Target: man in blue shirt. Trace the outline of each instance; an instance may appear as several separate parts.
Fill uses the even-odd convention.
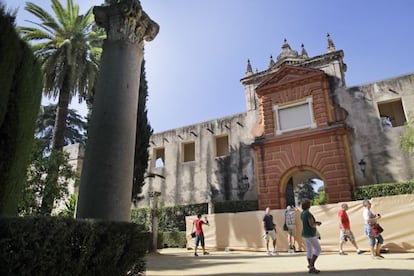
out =
[[[270,209],[271,208],[267,207],[263,219],[264,235],[264,239],[266,239],[266,245],[267,255],[273,255],[271,256],[277,255],[276,248],[276,242],[277,242],[276,238],[276,234],[275,225],[273,221],[273,217],[270,213]],[[269,252],[269,239],[272,238],[273,242],[273,250]]]

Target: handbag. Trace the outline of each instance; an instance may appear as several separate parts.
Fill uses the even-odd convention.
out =
[[[371,229],[372,235],[375,237],[377,237],[385,230],[377,223],[371,225]]]
[[[191,238],[195,238],[196,236],[196,232],[194,230],[194,221],[193,221],[191,233],[190,236],[191,234]]]
[[[287,211],[285,211],[285,221],[283,226],[283,230],[286,231],[288,231],[288,228],[286,223],[286,219]]]

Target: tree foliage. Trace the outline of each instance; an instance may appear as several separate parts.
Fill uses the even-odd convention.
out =
[[[297,197],[299,202],[302,202],[303,199],[308,199],[312,200],[315,198],[316,194],[314,191],[313,187],[316,183],[313,179],[310,179],[303,181],[303,183],[298,184],[295,189],[295,193]]]
[[[20,32],[24,40],[32,43],[32,48],[35,54],[41,62],[44,76],[44,92],[46,96],[55,99],[59,97],[52,143],[52,148],[59,150],[63,149],[64,143],[65,121],[67,116],[68,106],[72,98],[78,93],[80,102],[84,96],[89,94],[89,92],[94,86],[96,79],[101,52],[102,34],[94,31],[94,24],[92,9],[88,10],[85,15],[79,15],[79,6],[74,4],[72,0],[67,0],[67,8],[63,7],[59,0],[51,0],[54,17],[43,9],[43,8],[31,2],[26,3],[25,10],[34,15],[41,23],[31,22],[36,27],[19,27]]]
[[[136,202],[140,199],[139,195],[142,191],[142,187],[144,183],[145,174],[147,170],[149,155],[148,149],[149,145],[149,140],[153,132],[148,120],[146,104],[148,96],[148,86],[146,78],[145,69],[145,60],[143,60],[141,67],[140,83],[139,90],[138,110],[137,114],[136,141],[135,149],[134,166],[133,185],[131,198],[132,202]]]
[[[72,0],[67,0],[67,6],[63,7],[59,0],[51,0],[53,16],[41,7],[31,2],[26,3],[25,10],[35,16],[39,22],[31,22],[35,27],[19,27],[20,34],[25,41],[30,42],[34,53],[41,63],[44,77],[43,92],[50,98],[58,99],[57,109],[52,141],[52,149],[61,151],[65,143],[65,129],[69,103],[74,96],[78,94],[80,103],[84,96],[89,94],[95,83],[102,49],[100,46],[104,37],[94,31],[94,21],[92,9],[88,10],[85,15],[79,15],[79,6],[74,4]],[[46,194],[43,199],[42,207],[46,213],[53,204],[54,199]],[[48,178],[57,176],[59,168],[51,165],[49,169],[54,171],[48,172]],[[51,185],[59,185],[58,179],[52,179],[47,183]]]
[[[75,214],[77,198],[77,194],[72,194],[69,198],[69,199],[65,201],[65,208],[60,211],[57,215],[61,217],[69,217],[73,218]]]
[[[26,187],[19,208],[20,215],[36,215],[49,213],[57,203],[66,199],[68,195],[68,186],[78,181],[78,176],[75,171],[68,162],[68,154],[60,151],[50,149],[54,124],[56,109],[56,105],[48,105],[41,108],[36,124],[35,141],[35,146],[32,151],[31,163],[27,173]],[[66,121],[65,144],[69,144],[76,143],[85,144],[86,140],[85,131],[86,122],[75,110],[69,109],[68,117]],[[73,199],[69,198],[69,202],[65,202],[67,212],[71,213],[71,206]],[[57,184],[53,183],[57,178]]]
[[[42,144],[37,141],[33,151],[32,162],[28,169],[26,183],[22,198],[19,205],[19,215],[38,215],[51,214],[41,206],[44,201],[44,197],[47,196],[54,199],[51,207],[58,202],[65,199],[68,195],[68,187],[72,181],[77,181],[78,178],[76,172],[68,162],[68,154],[61,151],[54,150],[49,156],[43,156],[42,151]],[[49,168],[58,168],[55,176],[50,177],[50,173],[56,171]],[[50,183],[50,181],[54,181],[54,179],[58,179],[58,183]]]
[[[399,143],[400,149],[404,151],[409,153],[413,153],[414,149],[414,115],[410,114],[408,117],[408,121],[406,123],[404,127],[405,128],[405,132],[400,138]]]
[[[323,205],[327,203],[327,201],[326,192],[323,190],[319,190],[315,197],[314,198],[312,202],[313,205]]]
[[[57,105],[53,104],[50,104],[46,106],[42,106],[36,123],[36,132],[35,137],[41,141],[43,145],[43,153],[46,154],[50,152],[56,116],[57,109]],[[68,114],[66,118],[64,141],[64,145],[74,144],[78,143],[82,145],[86,145],[86,129],[87,123],[85,119],[77,113],[77,111],[73,109],[68,109]]]

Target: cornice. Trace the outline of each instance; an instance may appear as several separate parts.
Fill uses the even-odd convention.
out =
[[[298,141],[306,141],[314,138],[325,137],[328,135],[344,135],[350,133],[350,128],[344,123],[337,123],[334,125],[327,126],[325,127],[321,127],[314,130],[297,131],[290,133],[269,137],[259,137],[252,143],[252,147],[255,148],[268,145],[292,143]]]

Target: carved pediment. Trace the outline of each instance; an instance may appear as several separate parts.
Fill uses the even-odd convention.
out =
[[[323,76],[324,72],[320,70],[298,66],[292,66],[288,65],[281,68],[277,71],[271,74],[256,88],[256,93],[260,94],[270,89],[270,88],[274,89],[276,86],[280,86],[288,84],[292,84],[295,82],[314,77],[319,76]]]

